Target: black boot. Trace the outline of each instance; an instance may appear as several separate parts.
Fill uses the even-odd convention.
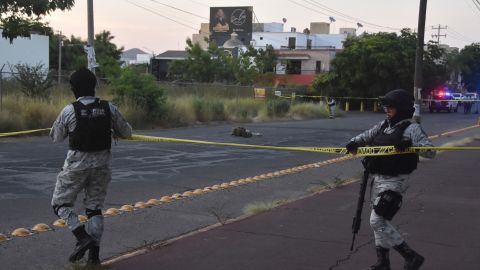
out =
[[[388,248],[384,248],[380,246],[376,246],[377,262],[377,263],[373,265],[368,269],[371,270],[390,270],[389,251],[389,249]]]
[[[99,251],[100,247],[96,245],[93,246],[93,247],[89,249],[87,264],[88,265],[94,266],[98,266],[101,265],[101,262],[99,258]]]
[[[76,238],[77,242],[73,252],[72,253],[69,258],[70,263],[71,262],[75,262],[81,259],[82,259],[85,254],[86,251],[91,248],[95,245],[95,241],[94,240],[85,230],[85,229],[84,225],[82,225],[73,230],[72,232]]]
[[[403,243],[394,247],[395,250],[400,253],[405,260],[404,269],[405,270],[418,270],[425,260],[424,257],[417,253],[409,247],[406,243],[407,242],[403,242]]]

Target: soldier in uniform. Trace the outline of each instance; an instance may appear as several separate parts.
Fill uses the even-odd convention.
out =
[[[389,249],[392,248],[399,252],[405,259],[404,270],[415,270],[420,268],[425,258],[409,247],[402,236],[390,222],[401,206],[402,198],[409,186],[409,175],[417,168],[418,154],[412,153],[396,155],[367,157],[366,168],[369,172],[372,183],[371,202],[373,207],[370,218],[370,224],[374,232],[377,258],[377,263],[371,266],[370,270],[390,270]],[[406,91],[401,89],[388,92],[385,96],[379,98],[388,118],[372,128],[351,139],[346,148],[351,153],[355,155],[359,146],[385,146],[394,145],[397,151],[403,151],[410,147],[433,146],[431,142],[419,124],[410,122],[414,112],[413,103],[413,96]],[[435,154],[434,152],[426,152],[421,155],[432,159]]]
[[[96,77],[92,72],[85,68],[81,68],[72,74],[70,78],[71,88],[77,100],[64,108],[53,124],[50,135],[54,143],[60,142],[69,136],[69,149],[62,169],[58,175],[51,204],[56,215],[64,220],[78,241],[69,259],[70,262],[78,261],[89,251],[87,264],[99,265],[100,242],[103,231],[103,219],[102,210],[108,186],[111,179],[111,147],[112,131],[114,136],[122,138],[127,138],[131,136],[132,128],[113,104],[95,97]],[[74,205],[77,195],[82,190],[85,194],[84,202],[85,212],[88,220],[85,226],[80,223],[74,209]]]

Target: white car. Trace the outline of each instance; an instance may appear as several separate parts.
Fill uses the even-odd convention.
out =
[[[464,94],[464,99],[469,100],[478,100],[478,94],[473,92],[468,92]]]
[[[454,100],[461,100],[465,98],[462,94],[463,93],[452,93],[452,98],[453,96]]]

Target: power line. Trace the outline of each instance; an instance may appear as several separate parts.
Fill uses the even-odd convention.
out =
[[[472,0],[472,1],[474,5],[477,9],[480,13],[480,1],[476,0]]]
[[[458,36],[459,36],[469,41],[470,42],[474,42],[474,39],[471,38],[467,36],[462,34],[451,27],[446,31],[451,31]]]
[[[169,20],[186,27],[192,29],[196,31],[198,31],[199,30],[191,26],[163,15],[157,12],[156,11],[146,7],[140,5],[136,3],[132,2],[128,0],[124,0],[127,2],[135,6],[150,12],[165,19]]]
[[[173,6],[166,4],[160,2],[155,0],[149,0],[152,2],[156,3],[160,5],[166,6],[168,7],[184,13],[186,13],[193,16],[204,19],[209,20],[209,18],[199,15],[195,14],[190,12]]]

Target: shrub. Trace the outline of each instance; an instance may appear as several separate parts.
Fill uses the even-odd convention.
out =
[[[47,99],[50,95],[50,89],[53,84],[48,71],[43,64],[32,65],[32,66],[25,64],[18,64],[14,66],[16,72],[11,75],[17,80],[21,87],[20,88],[23,94],[27,97],[34,98]]]
[[[270,117],[282,117],[286,115],[290,108],[290,102],[289,100],[279,99],[272,99],[267,102],[267,115]]]
[[[263,100],[256,100],[249,98],[245,98],[241,99],[229,99],[224,102],[225,110],[228,119],[233,121],[246,122],[252,121],[258,114],[261,108],[265,105]]]
[[[325,104],[321,103],[297,103],[299,104],[294,104],[291,108],[288,114],[288,117],[293,118],[291,119],[297,120],[317,118],[328,118],[329,114],[328,108],[327,108]]]
[[[115,97],[115,101],[120,104],[130,104],[140,110],[144,110],[147,112],[147,116],[152,119],[160,117],[166,109],[166,100],[163,94],[163,91],[156,83],[155,77],[149,74],[143,74],[136,70],[129,68],[125,68],[121,73],[120,77],[113,82],[112,89],[112,93]]]

